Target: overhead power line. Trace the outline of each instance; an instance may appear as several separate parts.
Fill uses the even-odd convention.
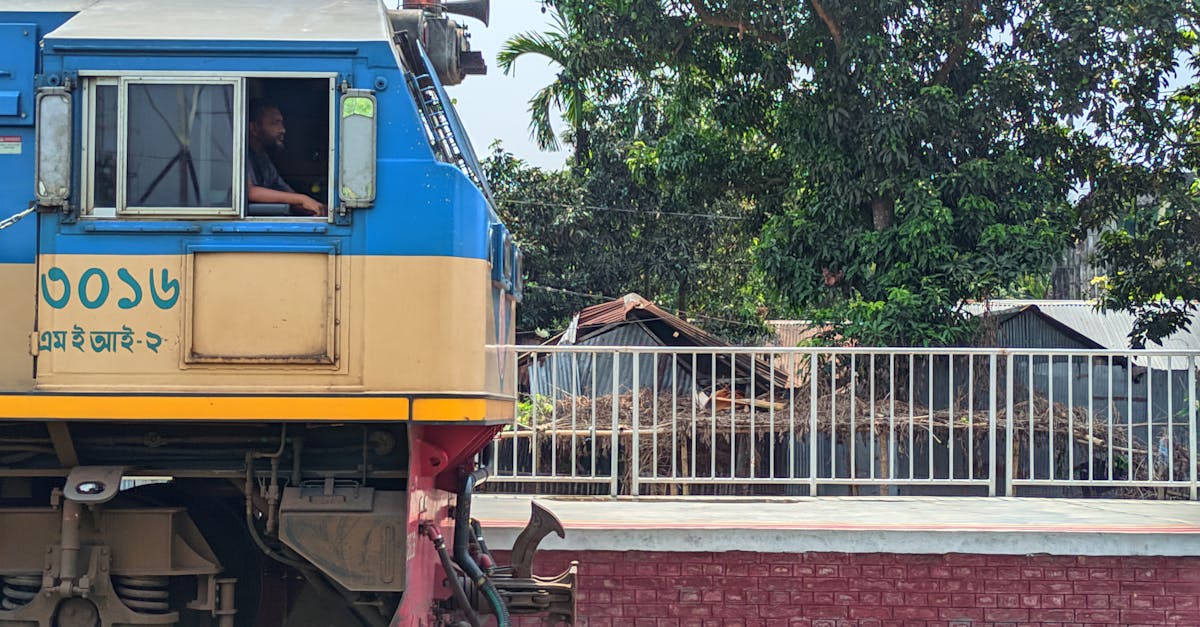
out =
[[[564,203],[555,203],[539,201],[505,200],[500,204],[519,205],[526,205],[578,209],[594,211],[604,211],[633,214],[656,215],[666,215],[680,217],[688,217],[719,220],[740,221],[749,220],[745,217],[724,215],[709,213],[697,213],[639,209]]]

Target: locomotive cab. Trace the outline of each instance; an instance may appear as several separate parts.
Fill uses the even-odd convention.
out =
[[[516,359],[509,351],[520,290],[520,253],[496,214],[486,182],[444,88],[483,68],[454,12],[486,20],[487,0],[410,2],[391,12],[378,0],[247,2],[243,0],[92,0],[16,3],[0,6],[0,55],[24,64],[0,78],[0,207],[30,206],[29,215],[0,229],[0,420],[0,627],[145,625],[482,624],[484,614],[547,613],[569,624],[574,614],[574,571],[547,580],[495,572],[469,516],[471,492],[486,476],[477,456],[515,412]],[[6,109],[9,82],[16,86],[16,108]]]

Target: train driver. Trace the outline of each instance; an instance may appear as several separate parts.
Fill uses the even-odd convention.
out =
[[[250,203],[288,204],[294,214],[313,216],[325,216],[327,210],[325,205],[304,194],[295,192],[280,176],[269,153],[283,149],[286,130],[279,106],[265,100],[255,99],[250,102],[248,121],[248,148],[246,173],[248,185],[248,199]]]

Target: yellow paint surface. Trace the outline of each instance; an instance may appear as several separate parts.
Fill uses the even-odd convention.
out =
[[[412,405],[412,420],[420,422],[494,422],[512,420],[513,406],[511,401],[494,399],[348,396],[305,397],[297,396],[191,396],[169,395],[75,395],[35,394],[0,395],[0,418],[8,420],[190,420],[318,421],[377,420],[408,421]]]
[[[49,419],[86,420],[90,419],[145,420],[177,419],[182,420],[313,420],[406,420],[408,415],[409,399],[392,397],[318,397],[278,396],[262,397],[89,395],[85,396],[31,394],[0,396],[0,415],[6,419]]]
[[[192,255],[110,257],[43,255],[41,268],[59,268],[71,283],[73,297],[59,309],[42,302],[39,308],[39,331],[57,333],[58,343],[39,354],[37,390],[60,393],[334,394],[368,393],[509,396],[516,390],[512,355],[502,356],[487,346],[511,342],[513,317],[511,303],[499,320],[494,319],[489,265],[485,260],[433,257],[339,256],[331,273],[335,293],[331,316],[317,292],[328,292],[328,283],[303,293],[285,280],[290,258],[313,256],[284,254],[265,262],[266,253],[224,253],[196,264]],[[225,363],[189,359],[189,333],[201,333],[194,341],[212,352],[228,351],[241,358],[254,351],[286,350],[287,334],[259,337],[264,322],[254,317],[274,299],[282,303],[266,316],[279,321],[289,307],[311,307],[300,327],[313,328],[332,318],[335,363],[297,363],[293,361]],[[111,291],[104,304],[90,309],[78,296],[82,275],[95,267],[105,272]],[[163,287],[163,278],[178,282],[178,300],[166,308],[151,298],[151,282],[159,297],[175,293]],[[92,332],[115,333],[130,346],[92,345]],[[122,269],[140,285],[143,292],[135,307],[121,307],[135,300],[134,290],[117,275]],[[84,291],[92,305],[100,297],[96,275]],[[49,282],[50,296],[63,299],[62,283]],[[311,258],[300,260],[311,278],[319,271]],[[148,349],[149,332],[162,339],[155,352]],[[274,266],[269,272],[246,272],[265,264]],[[253,298],[237,298],[261,284]],[[238,285],[237,289],[217,288],[227,281]]]
[[[0,390],[24,391],[33,388],[33,360],[29,351],[30,333],[34,330],[35,284],[36,271],[34,264],[0,264]]]

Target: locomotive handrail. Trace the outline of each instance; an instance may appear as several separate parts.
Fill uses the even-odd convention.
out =
[[[448,141],[450,145],[448,149],[454,153],[447,156],[451,163],[456,163],[479,188],[486,198],[490,206],[495,207],[495,201],[469,137],[454,107],[447,107],[444,103],[452,102],[439,80],[421,41],[413,40],[412,45],[423,74],[414,73],[413,77],[424,117],[435,139]],[[427,102],[422,96],[426,90],[432,90],[434,98]],[[444,138],[439,135],[442,131],[448,134]],[[444,122],[437,120],[438,116],[444,117]],[[423,79],[427,84],[421,85]]]

